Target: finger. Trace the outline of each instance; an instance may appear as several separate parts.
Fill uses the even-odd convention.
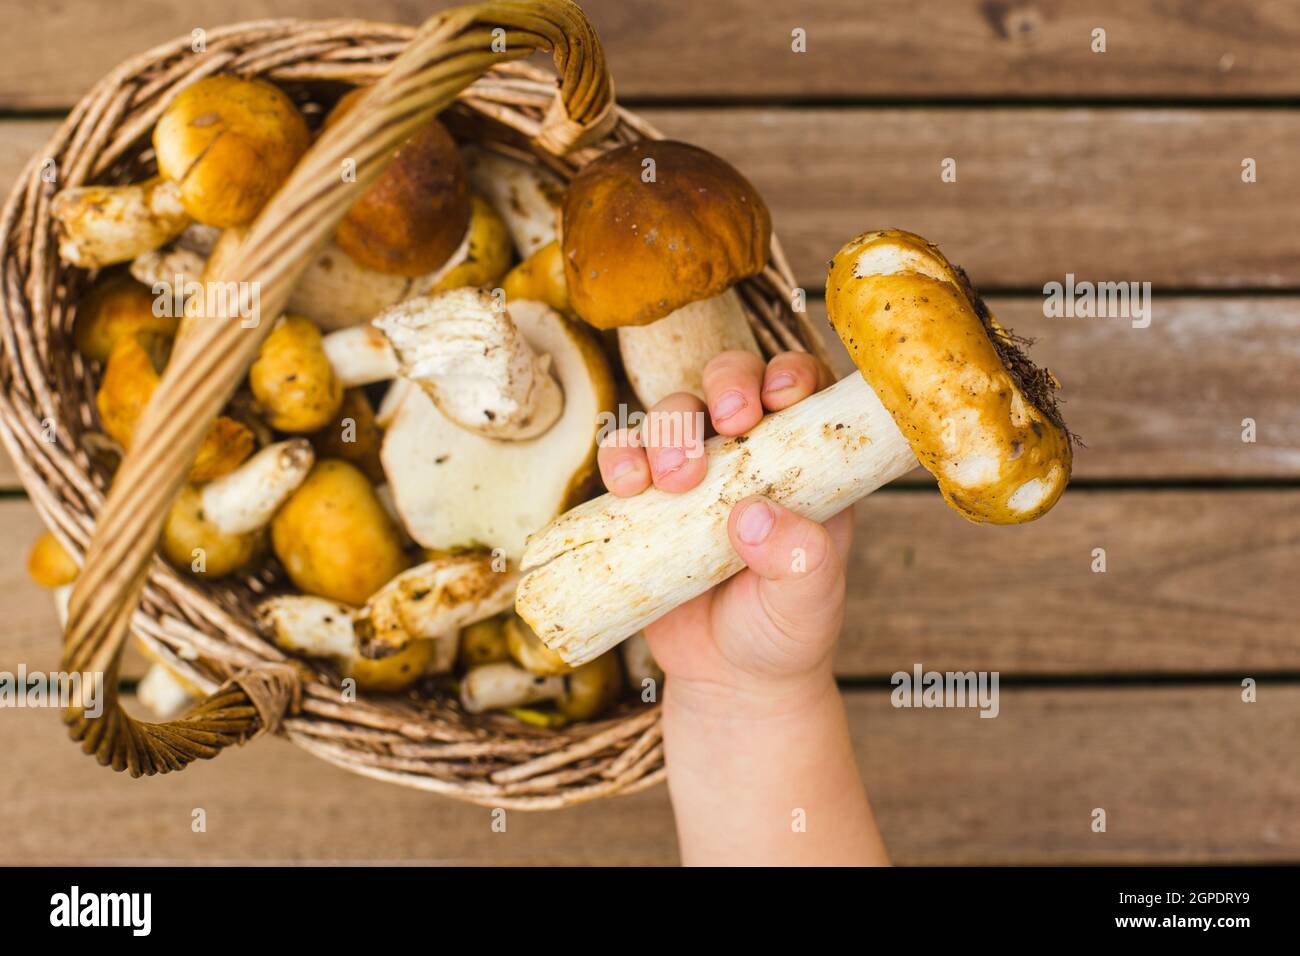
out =
[[[759,590],[764,610],[778,630],[794,639],[826,633],[828,617],[837,617],[841,613],[844,588],[843,560],[830,530],[763,497],[755,496],[741,500],[733,510],[728,521],[728,532],[733,548],[759,578]],[[836,533],[842,535],[845,518],[838,518]]]
[[[763,405],[768,411],[778,411],[793,405],[832,383],[833,377],[828,367],[813,355],[801,352],[787,352],[776,356],[768,363],[764,376],[761,396]]]
[[[706,470],[704,443],[706,426],[704,405],[696,396],[686,393],[675,393],[660,401],[648,413],[640,428],[641,440],[646,449],[652,481],[656,487],[666,491],[680,493],[695,487],[704,477]]]
[[[703,373],[703,387],[713,426],[719,434],[731,436],[747,433],[762,418],[763,410],[760,395],[764,364],[762,358],[750,352],[737,350],[721,353],[710,360]]]
[[[651,475],[645,449],[640,446],[640,442],[636,432],[627,428],[617,430],[606,437],[598,448],[597,461],[602,481],[607,490],[619,497],[629,497],[639,494],[651,485]]]

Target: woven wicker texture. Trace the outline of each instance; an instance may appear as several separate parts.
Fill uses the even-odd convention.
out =
[[[4,355],[0,375],[0,434],[42,519],[84,567],[71,600],[63,663],[68,670],[104,672],[112,689],[124,641],[132,633],[168,666],[212,695],[179,721],[148,723],[129,716],[113,698],[103,717],[92,719],[76,708],[66,714],[71,736],[102,763],[137,776],[172,771],[265,732],[280,733],[318,757],[364,775],[492,806],[545,810],[653,785],[663,774],[657,707],[630,701],[608,719],[547,731],[501,716],[469,717],[452,700],[376,696],[345,703],[334,673],[290,660],[260,633],[250,611],[259,598],[285,586],[282,573],[270,564],[236,579],[207,583],[182,576],[153,554],[162,521],[204,433],[244,375],[271,323],[250,330],[235,322],[203,322],[180,340],[112,486],[96,439],[95,372],[70,345],[71,324],[89,276],[59,261],[48,209],[58,189],[90,182],[133,182],[153,173],[148,133],[171,99],[187,85],[216,72],[261,76],[285,87],[309,116],[322,114],[350,85],[372,84],[349,118],[323,133],[258,219],[220,279],[259,281],[263,312],[277,315],[300,271],[331,233],[355,192],[337,174],[343,159],[355,161],[358,184],[373,180],[398,144],[440,111],[459,137],[546,166],[566,179],[597,151],[659,133],[616,105],[599,41],[580,10],[568,0],[516,0],[451,9],[416,28],[355,20],[251,22],[207,31],[199,51],[188,36],[127,60],[86,95],[19,179],[0,219]],[[739,287],[755,333],[766,352],[821,347],[804,314],[790,311],[793,280],[775,240],[771,268]],[[550,51],[559,76],[518,61],[536,51]],[[492,52],[492,40],[504,36],[506,52]]]

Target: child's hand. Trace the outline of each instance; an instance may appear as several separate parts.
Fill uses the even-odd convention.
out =
[[[760,717],[800,706],[832,685],[830,655],[841,625],[845,589],[843,563],[851,538],[851,513],[846,510],[819,526],[762,497],[750,497],[734,506],[728,524],[729,541],[749,568],[645,628],[654,657],[668,676],[673,698],[692,707]],[[833,382],[824,364],[807,353],[784,353],[766,364],[755,354],[733,350],[713,358],[703,375],[708,415],[718,434],[733,436],[748,432],[768,412],[783,410]],[[694,487],[704,478],[706,462],[698,429],[654,428],[651,417],[635,437],[621,431],[605,441],[597,456],[605,487],[618,496],[635,496],[653,484],[664,491],[681,493]],[[694,416],[707,410],[696,397],[683,393],[666,398],[648,412]]]

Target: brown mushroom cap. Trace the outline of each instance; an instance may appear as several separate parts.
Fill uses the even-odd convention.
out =
[[[362,193],[336,230],[335,241],[356,263],[379,272],[414,277],[426,275],[446,263],[465,238],[470,221],[471,203],[466,170],[454,140],[440,122],[432,120],[402,145],[380,175]],[[359,88],[344,96],[329,115],[327,126],[353,107],[364,90]]]
[[[719,295],[740,280],[763,270],[767,264],[771,235],[770,214],[755,188],[730,164],[698,147],[674,141],[643,141],[612,149],[581,169],[565,194],[562,215],[564,269],[572,306],[587,323],[602,329],[651,323],[693,302]],[[647,159],[654,160],[654,181],[643,181]]]
[[[195,221],[222,228],[249,223],[284,180],[310,144],[310,133],[300,112],[284,92],[266,81],[214,74],[187,87],[172,101],[155,126],[153,140],[160,174],[181,186],[181,203]]]

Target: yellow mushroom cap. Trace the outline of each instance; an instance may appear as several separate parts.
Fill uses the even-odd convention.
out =
[[[161,309],[155,310],[156,297],[150,289],[124,273],[118,273],[98,281],[79,305],[74,325],[73,336],[76,347],[87,359],[105,362],[119,338],[139,332],[160,334],[169,338],[174,335],[179,319]]]
[[[433,119],[403,144],[377,178],[365,188],[336,230],[335,241],[358,264],[383,273],[417,277],[431,273],[447,262],[463,241],[470,223],[471,205],[467,174],[455,142],[441,123]],[[343,97],[330,114],[326,125],[334,122],[354,105],[364,90],[355,90]]]
[[[825,298],[830,320],[861,373],[893,417],[922,464],[937,477],[941,491],[951,506],[970,520],[1007,525],[1032,520],[1049,511],[1068,484],[1072,460],[1071,437],[1058,412],[1053,394],[1057,384],[1051,374],[1033,366],[975,293],[963,271],[951,265],[932,243],[904,231],[867,232],[846,244],[831,262]]]
[[[310,144],[310,132],[300,112],[285,93],[267,81],[214,74],[187,87],[172,101],[155,126],[153,141],[160,174],[181,186],[181,201],[186,211],[200,223],[223,228],[249,223],[279,187]]]
[[[758,192],[734,167],[705,150],[675,141],[641,141],[611,150],[586,165],[573,179],[564,197],[561,239],[568,292],[573,308],[589,324],[604,329],[651,323],[691,303],[719,295],[739,281],[762,271],[767,264],[771,235],[770,215]]]

